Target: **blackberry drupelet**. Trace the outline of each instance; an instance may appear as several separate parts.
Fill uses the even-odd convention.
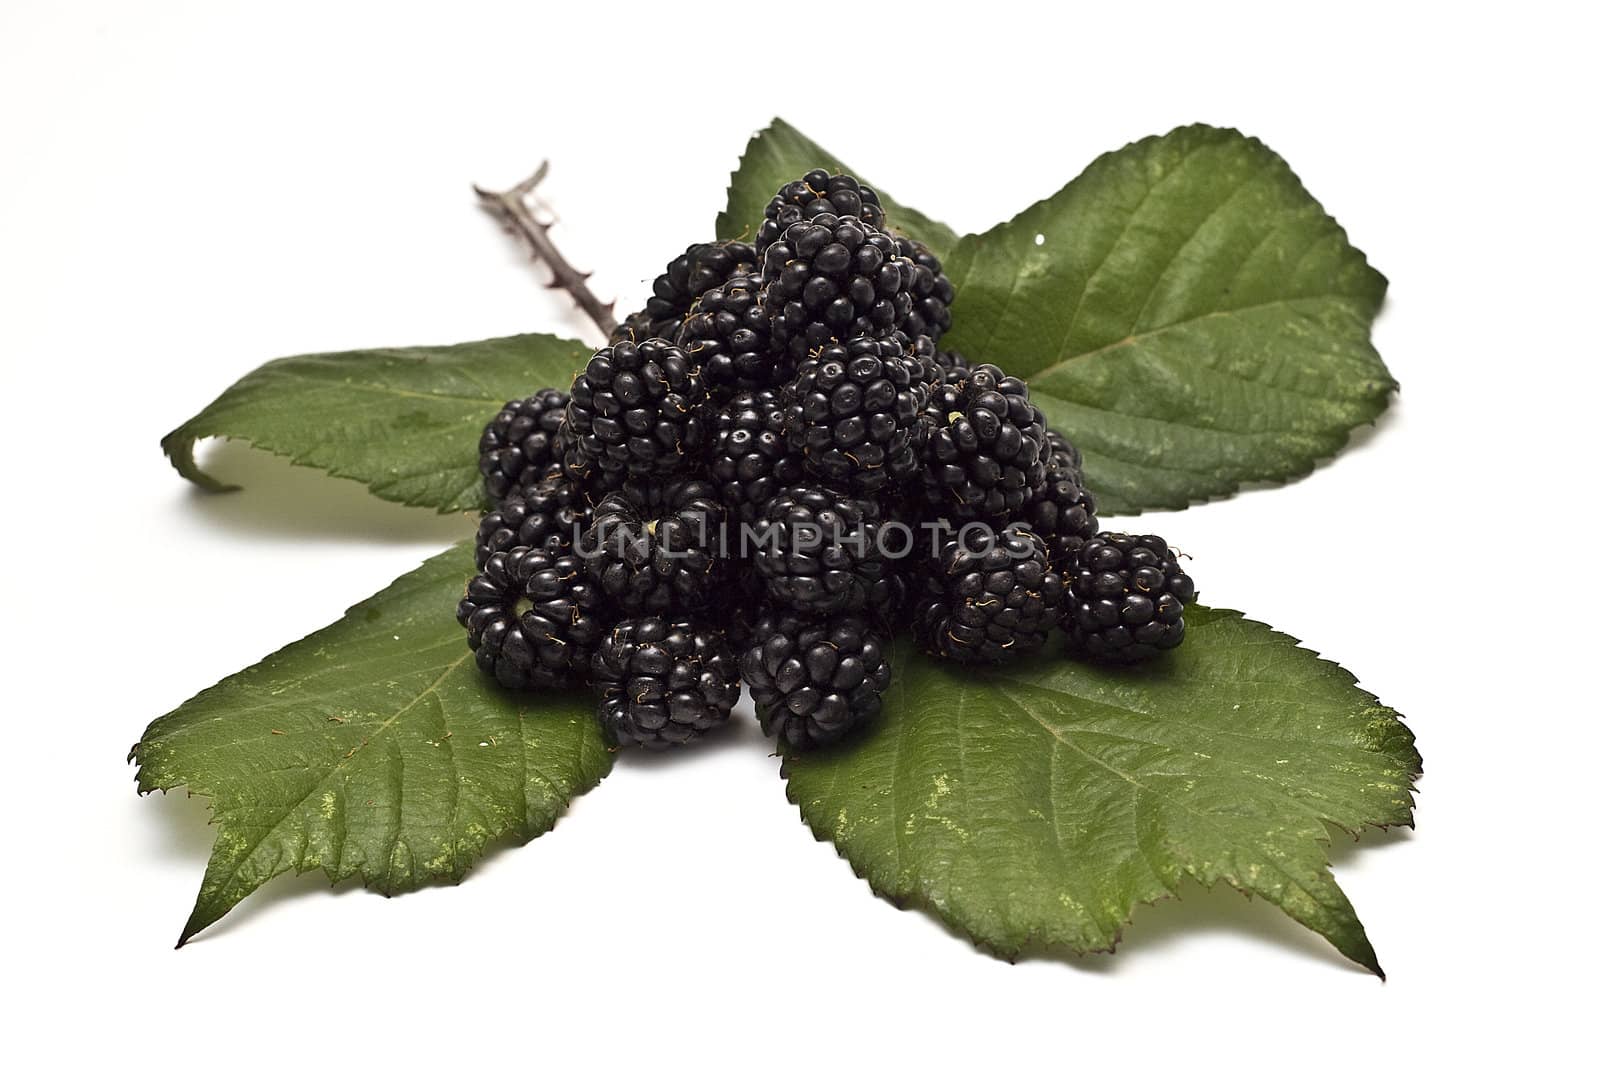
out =
[[[771,320],[772,346],[798,362],[819,348],[858,336],[885,337],[903,325],[910,312],[913,264],[900,255],[892,238],[859,218],[824,213],[790,226],[765,251],[763,262],[763,302]]]
[[[519,488],[481,519],[476,540],[477,565],[481,568],[492,554],[521,546],[557,552],[572,547],[577,534],[587,527],[593,509],[580,486],[569,478],[557,462],[547,465],[538,481]]]
[[[604,636],[592,658],[592,675],[600,694],[597,714],[602,726],[619,746],[637,745],[654,751],[689,743],[727,722],[740,693],[737,661],[719,630],[684,619],[665,620],[657,616],[621,622]]]
[[[883,228],[885,215],[876,193],[847,174],[830,175],[825,169],[814,169],[799,179],[784,185],[768,204],[756,237],[755,250],[759,256],[794,223],[826,213],[837,216],[855,216],[874,227]]]
[[[882,640],[860,616],[845,615],[816,619],[785,610],[768,610],[758,619],[751,644],[744,654],[740,665],[764,731],[792,748],[803,749],[835,741],[881,709],[881,696],[892,680]]]
[[[634,486],[606,496],[595,508],[588,530],[579,538],[578,555],[606,595],[630,613],[681,613],[701,609],[711,600],[726,570],[722,547],[725,512],[714,487],[702,480],[681,480],[654,494]]]
[[[1071,647],[1097,660],[1115,663],[1131,663],[1145,660],[1181,644],[1184,634],[1183,606],[1195,598],[1194,582],[1183,570],[1167,544],[1160,536],[1102,533],[1086,541],[1078,551],[1076,565],[1070,574],[1062,623]]]
[[[712,395],[721,401],[737,391],[777,388],[793,376],[794,361],[771,349],[769,316],[760,298],[763,284],[761,276],[740,274],[702,294],[678,331],[677,343],[699,367],[703,379]]]
[[[1051,567],[1044,541],[1023,524],[995,533],[992,542],[973,540],[968,550],[959,538],[944,539],[926,577],[927,590],[912,612],[918,643],[934,655],[966,663],[1003,663],[1040,649],[1060,620],[1064,596],[1063,578]]]
[[[570,475],[587,480],[592,468],[611,476],[645,479],[681,473],[698,460],[707,438],[707,394],[696,367],[680,348],[662,339],[651,338],[639,343],[621,342],[597,352],[574,381],[567,409],[566,447],[563,460]]]
[[[1051,431],[1046,434],[1052,446],[1043,484],[1023,507],[1022,518],[1045,542],[1052,566],[1066,575],[1075,563],[1078,548],[1098,531],[1095,500],[1085,486],[1081,471],[1081,456],[1073,445],[1057,432]]]
[[[955,300],[955,288],[942,269],[942,264],[927,246],[917,240],[894,234],[897,251],[914,265],[908,288],[911,299],[910,310],[902,329],[913,338],[923,334],[936,344],[952,323],[950,306]]]
[[[508,402],[483,430],[479,445],[479,469],[484,478],[485,488],[491,502],[499,503],[526,480],[538,479],[548,464],[554,459],[569,397],[565,392],[548,387],[527,398]]]
[[[799,482],[802,473],[800,459],[788,451],[783,430],[784,420],[779,393],[772,391],[738,393],[718,414],[715,419],[708,471],[710,482],[716,487],[733,520],[743,524],[753,523],[761,514],[766,504],[779,490]]]
[[[584,574],[577,559],[569,554],[519,546],[510,551],[491,554],[471,582],[457,608],[457,620],[468,630],[468,641],[479,667],[507,687],[525,689],[565,687],[587,679],[594,646],[614,621],[611,608],[596,585]]]
[[[666,270],[653,281],[651,297],[643,309],[625,318],[612,333],[611,344],[624,341],[638,342],[651,337],[672,337],[698,297],[736,275],[752,272],[757,261],[755,249],[746,242],[730,241],[693,244],[667,265]]]
[[[857,338],[845,345],[831,344],[800,364],[795,379],[783,388],[785,432],[790,451],[801,456],[806,469],[824,482],[873,498],[891,484],[913,478],[919,466],[924,412],[928,404],[927,366],[907,355],[899,338]]]
[[[752,527],[750,542],[754,566],[769,601],[816,616],[841,612],[866,613],[878,620],[891,620],[903,600],[904,584],[897,569],[898,559],[888,556],[901,548],[883,540],[881,509],[874,500],[850,498],[831,491],[801,486],[785,489],[770,501],[761,520]]]
[[[927,410],[929,433],[923,452],[923,491],[930,505],[954,520],[984,519],[999,525],[1019,516],[1025,503],[1043,484],[1050,450],[1044,417],[1031,402],[1025,381],[1005,375],[994,365],[982,364],[965,371],[947,372],[943,384],[933,391]]]

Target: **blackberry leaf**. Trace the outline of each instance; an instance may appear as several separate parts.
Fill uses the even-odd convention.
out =
[[[514,693],[497,688],[475,665],[452,611],[474,569],[470,541],[435,557],[350,611],[340,620],[222,681],[151,724],[134,750],[140,792],[179,788],[210,798],[218,833],[195,907],[180,937],[181,945],[275,875],[321,869],[335,883],[352,877],[388,895],[433,882],[458,881],[489,844],[500,841],[524,842],[549,830],[572,799],[599,782],[612,765],[586,693]]]
[[[1105,514],[1181,506],[1233,492],[1246,483],[1279,483],[1306,473],[1343,447],[1353,429],[1377,420],[1396,385],[1369,339],[1387,284],[1277,154],[1236,131],[1191,125],[1104,155],[1060,191],[981,235],[965,237],[944,261],[959,296],[954,325],[940,345],[962,351],[971,362],[991,360],[1029,381],[1035,403],[1082,448],[1086,481]]]
[[[201,470],[193,453],[197,440],[210,437],[236,438],[292,461],[364,483],[377,498],[449,512],[481,508],[485,503],[475,446],[485,426],[506,402],[544,386],[566,388],[592,351],[581,343],[537,333],[447,346],[383,349],[297,356],[271,361],[243,377],[203,410],[162,439],[162,448],[181,475],[212,491],[235,489]]]
[[[903,640],[891,655],[895,678],[878,718],[854,738],[833,748],[784,757],[789,795],[819,839],[832,840],[862,878],[890,902],[926,909],[998,956],[1114,948],[1134,906],[1169,897],[1187,877],[1209,886],[1221,881],[1275,904],[1352,960],[1381,975],[1378,960],[1350,903],[1327,871],[1328,827],[1409,826],[1420,762],[1411,731],[1342,669],[1238,612],[1193,606],[1188,609],[1189,641],[1153,671],[1131,672],[1042,657],[990,670],[944,664],[919,655]]]

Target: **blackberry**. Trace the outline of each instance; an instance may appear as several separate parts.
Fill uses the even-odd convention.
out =
[[[875,227],[884,226],[884,213],[877,194],[848,174],[831,175],[824,169],[814,169],[799,179],[784,185],[768,204],[756,237],[755,252],[760,255],[794,223],[826,213],[838,216],[854,216]]]
[[[570,553],[522,547],[491,554],[471,582],[457,608],[457,620],[468,630],[468,641],[480,668],[506,687],[525,689],[565,687],[587,679],[594,647],[612,622],[611,611],[598,586],[585,576],[578,561]]]
[[[942,385],[933,392],[927,409],[929,433],[923,452],[923,491],[929,503],[949,518],[961,520],[982,519],[999,524],[1020,515],[1021,508],[1043,484],[1050,451],[1043,414],[1030,401],[1027,383],[1006,375],[995,365],[984,364],[962,371],[947,372]]]
[[[955,288],[943,271],[941,262],[925,244],[910,238],[895,234],[894,238],[899,255],[910,261],[913,266],[908,289],[911,297],[910,310],[902,329],[910,336],[926,336],[935,344],[951,326],[952,319],[949,306],[955,301]]]
[[[893,238],[858,218],[824,213],[790,226],[765,250],[763,302],[770,317],[773,346],[798,362],[818,348],[857,336],[884,337],[903,325],[911,309],[910,285],[915,267],[899,254]]]
[[[678,331],[677,342],[698,366],[709,391],[721,399],[737,391],[780,387],[793,374],[794,362],[771,349],[769,317],[760,297],[763,285],[761,276],[740,274],[702,294]]]
[[[753,641],[742,657],[741,669],[765,733],[798,750],[835,741],[881,709],[881,697],[892,677],[881,638],[859,616],[845,615],[816,619],[783,610],[765,612],[755,626]]]
[[[508,402],[484,429],[479,444],[479,468],[484,478],[485,488],[491,502],[499,503],[523,482],[524,478],[537,479],[556,454],[557,439],[562,427],[569,398],[565,392],[548,387],[527,398]]]
[[[612,333],[611,344],[624,341],[638,342],[651,337],[671,337],[689,312],[695,300],[709,290],[722,284],[736,274],[752,272],[757,261],[754,247],[741,241],[694,243],[667,265],[666,270],[653,281],[651,297],[643,309],[625,318]]]
[[[1071,647],[1097,660],[1116,663],[1131,663],[1145,660],[1181,644],[1184,634],[1183,606],[1195,598],[1194,582],[1183,570],[1167,544],[1160,536],[1101,533],[1082,544],[1070,575],[1062,624]]]
[[[830,344],[799,365],[795,379],[784,387],[785,429],[789,450],[801,456],[806,469],[825,482],[873,497],[891,483],[914,477],[920,463],[922,416],[928,404],[927,368],[907,355],[899,338],[857,338],[844,345]]]
[[[647,617],[619,623],[602,639],[592,658],[592,675],[601,694],[597,714],[602,725],[618,745],[637,745],[654,751],[689,743],[727,722],[740,693],[737,662],[721,632],[688,620]]]
[[[965,357],[957,351],[951,350],[937,350],[934,355],[935,362],[943,371],[947,378],[956,378],[963,374],[970,372],[971,366]]]
[[[706,442],[707,394],[694,365],[680,348],[664,340],[652,338],[639,343],[621,342],[597,351],[574,381],[567,408],[568,442],[563,459],[570,473],[585,479],[593,468],[611,476],[644,479],[677,473],[690,465],[702,451]]]
[[[1064,598],[1063,578],[1051,568],[1044,541],[1024,525],[993,533],[992,545],[966,547],[959,538],[944,539],[928,573],[926,592],[912,613],[918,642],[930,653],[963,663],[1003,663],[1041,648],[1059,622]]]
[[[880,508],[874,500],[850,498],[816,488],[792,487],[774,497],[751,532],[755,568],[770,601],[817,616],[845,611],[871,614],[883,620],[893,617],[905,591],[894,560],[885,551],[897,549],[879,541],[883,537]]]
[[[1070,442],[1054,431],[1046,433],[1052,445],[1042,485],[1023,507],[1022,518],[1045,542],[1053,566],[1064,572],[1072,568],[1078,548],[1098,531],[1095,500],[1084,484],[1081,469],[1081,456]]]
[[[492,554],[521,546],[557,552],[572,547],[577,532],[587,527],[592,509],[581,488],[567,476],[559,463],[546,465],[540,480],[517,489],[494,509],[486,513],[480,522],[476,542],[477,565],[481,568]]]
[[[671,484],[656,497],[632,488],[608,495],[595,507],[589,529],[580,536],[578,554],[605,594],[632,613],[680,613],[705,607],[724,576],[722,545],[725,512],[714,487],[702,481],[686,480]]]
[[[754,522],[777,491],[798,482],[801,472],[800,458],[789,453],[783,432],[784,418],[779,395],[774,391],[739,393],[719,412],[715,420],[708,472],[732,518],[743,525]]]

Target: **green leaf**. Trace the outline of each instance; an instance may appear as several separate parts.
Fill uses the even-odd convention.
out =
[[[245,376],[197,415],[163,438],[162,448],[182,475],[211,490],[233,489],[201,471],[193,455],[196,440],[216,436],[236,438],[301,464],[360,481],[380,498],[444,512],[472,510],[485,505],[474,447],[483,428],[507,400],[523,397],[544,386],[566,387],[591,351],[581,343],[538,333],[447,346],[383,349],[291,357],[272,361]]]
[[[984,234],[963,238],[946,263],[958,291],[954,326],[944,344],[1028,378],[1040,408],[1084,451],[1086,476],[1107,514],[1179,506],[1233,492],[1249,482],[1280,482],[1305,473],[1345,444],[1353,427],[1372,422],[1386,407],[1395,383],[1370,342],[1370,329],[1387,284],[1275,153],[1235,131],[1196,126],[1141,141],[1100,158],[1059,192]]]
[[[717,218],[716,231],[718,239],[752,238],[769,201],[780,188],[818,166],[833,172],[848,172],[867,182],[860,172],[848,167],[784,120],[775,118],[772,124],[752,137],[730,182],[727,207]],[[941,258],[956,245],[957,236],[951,228],[891,199],[880,186],[868,182],[879,195],[892,228],[925,243]]]
[[[215,685],[151,724],[135,748],[140,792],[183,787],[211,799],[218,834],[196,904],[179,941],[181,945],[275,875],[321,868],[333,883],[354,877],[386,894],[411,890],[427,882],[459,880],[489,842],[526,841],[550,829],[572,799],[598,783],[612,764],[586,694],[518,695],[499,690],[477,668],[453,612],[473,567],[470,542],[441,554],[348,611],[343,619]]]
[[[1057,657],[984,672],[937,663],[900,644],[894,656],[895,681],[878,724],[852,744],[784,758],[789,795],[818,837],[829,839],[881,896],[929,911],[1004,958],[1035,951],[1111,950],[1135,905],[1167,897],[1187,875],[1208,886],[1220,881],[1261,896],[1328,940],[1344,955],[1381,975],[1377,958],[1352,907],[1327,870],[1328,827],[1411,824],[1412,783],[1421,771],[1411,732],[1339,667],[1236,612],[1193,606],[1185,646],[1156,662],[1128,670],[1097,668]]]

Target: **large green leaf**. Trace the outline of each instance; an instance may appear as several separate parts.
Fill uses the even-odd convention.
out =
[[[1376,420],[1396,386],[1368,337],[1387,284],[1275,153],[1235,131],[1196,126],[1141,141],[1100,158],[1061,191],[984,234],[963,238],[946,263],[958,294],[949,346],[1028,378],[1040,407],[1083,449],[1087,479],[1108,513],[1180,506],[1234,491],[1247,482],[1279,482],[1304,473],[1345,445],[1352,428]]]
[[[180,946],[273,876],[321,868],[334,883],[355,876],[386,894],[409,890],[429,881],[459,880],[488,843],[499,840],[526,841],[550,829],[572,798],[597,784],[612,762],[585,695],[516,695],[499,690],[476,668],[453,610],[472,571],[472,547],[465,544],[439,555],[347,612],[344,618],[211,687],[152,724],[134,749],[141,792],[182,786],[211,800],[218,833],[195,908],[181,934]]]
[[[753,136],[730,180],[727,208],[717,216],[716,231],[718,239],[752,238],[769,201],[782,186],[819,166],[834,172],[845,171],[863,177],[782,119],[774,119],[770,126]],[[874,184],[892,228],[924,242],[941,257],[955,245],[957,235],[949,227],[897,202]]]
[[[879,722],[861,737],[834,749],[785,757],[789,795],[819,838],[830,839],[875,890],[897,904],[929,910],[980,944],[1007,958],[1034,951],[1111,949],[1135,905],[1168,896],[1187,875],[1208,886],[1220,881],[1265,898],[1373,972],[1382,972],[1355,912],[1327,870],[1328,825],[1350,829],[1411,823],[1412,785],[1421,768],[1410,731],[1345,671],[1266,627],[1230,611],[1193,606],[1185,645],[1156,663],[1125,670],[1097,668],[1055,657],[981,673],[935,663],[901,643],[895,653],[895,680]]]
[[[448,512],[481,508],[483,500],[475,446],[482,429],[504,403],[547,386],[566,387],[590,352],[582,343],[537,333],[448,346],[384,349],[290,357],[269,362],[242,378],[201,412],[162,439],[162,447],[182,475],[212,490],[232,489],[199,470],[193,453],[196,440],[216,436],[240,439],[292,461],[363,482],[379,498]]]

